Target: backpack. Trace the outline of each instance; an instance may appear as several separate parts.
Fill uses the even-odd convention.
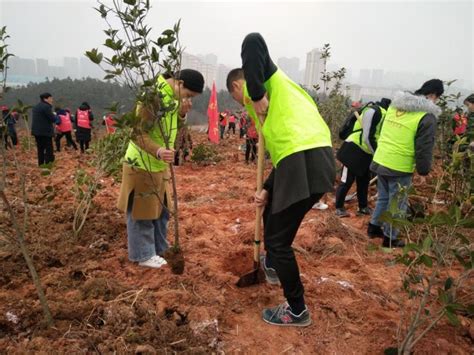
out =
[[[354,130],[354,125],[357,120],[355,113],[357,111],[360,116],[364,109],[370,105],[373,105],[373,102],[368,102],[368,103],[356,111],[353,112],[346,118],[339,130],[338,135],[341,140],[345,140],[346,139],[353,133],[357,132],[362,131],[362,129]]]

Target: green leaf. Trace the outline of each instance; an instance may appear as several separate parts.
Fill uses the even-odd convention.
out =
[[[86,51],[85,55],[94,63],[96,64],[100,64],[103,58],[103,54],[98,52],[97,48],[95,48],[90,51]]]
[[[448,277],[445,282],[445,286],[444,287],[445,291],[449,290],[452,287],[453,283],[453,279],[450,277]]]
[[[125,4],[132,5],[130,6],[135,6],[136,2],[136,0],[123,0]]]
[[[452,204],[449,209],[448,212],[451,219],[455,221],[459,221],[461,218],[461,211],[458,205],[456,204]]]
[[[373,243],[369,243],[367,247],[367,251],[370,252],[374,252],[378,250],[379,249],[378,245]]]
[[[432,239],[430,236],[427,236],[423,242],[423,251],[427,252],[428,251],[429,251],[432,245],[433,240]]]
[[[155,47],[152,47],[151,54],[151,58],[152,62],[157,63],[155,62],[159,62],[159,54]]]
[[[417,244],[413,243],[407,243],[403,249],[405,255],[406,254],[411,251],[416,251],[417,253],[421,253],[422,251],[420,247]]]
[[[174,33],[175,32],[171,29],[168,29],[164,31],[163,30],[162,35],[169,37],[173,35]]]
[[[451,312],[446,309],[446,315],[448,319],[452,325],[457,326],[461,323],[455,314]]]
[[[433,262],[431,257],[427,255],[423,255],[420,257],[420,261],[426,266],[431,268],[433,263]]]
[[[384,349],[384,355],[398,355],[398,348],[393,347],[389,347],[389,348]]]
[[[447,294],[444,290],[440,289],[438,289],[438,299],[441,303],[445,305],[449,303],[448,295]]]

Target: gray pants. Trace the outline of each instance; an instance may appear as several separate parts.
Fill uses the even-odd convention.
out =
[[[167,209],[163,208],[161,215],[158,219],[152,220],[134,220],[132,217],[133,200],[134,192],[132,192],[129,197],[128,201],[127,216],[128,253],[130,261],[137,262],[142,262],[147,260],[156,255],[162,255],[169,247],[166,239],[167,231],[167,226],[169,219],[169,213]]]

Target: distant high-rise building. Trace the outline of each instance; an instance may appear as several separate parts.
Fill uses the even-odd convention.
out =
[[[223,90],[227,90],[226,86],[226,82],[227,76],[231,69],[225,65],[219,64],[217,68],[216,83],[216,88],[218,91]]]
[[[37,58],[36,61],[36,67],[37,75],[41,77],[50,77],[50,74],[48,60],[46,59]]]
[[[184,69],[193,69],[199,71],[203,75],[205,82],[205,87],[212,88],[213,81],[216,80],[217,72],[217,66],[213,64],[209,64],[205,62],[200,57],[186,53],[183,53],[181,63],[181,67]]]
[[[86,57],[81,57],[79,63],[80,61],[80,77],[82,78],[89,77],[93,78],[102,79],[105,75],[105,74],[99,66],[93,63]]]
[[[72,79],[79,78],[80,74],[79,67],[79,62],[78,58],[70,57],[65,57],[64,60],[64,71],[66,76],[72,78]]]
[[[217,66],[218,58],[216,55],[211,53],[212,54],[201,55],[203,56],[198,56],[205,64],[214,65],[212,66]]]
[[[324,68],[324,64],[321,58],[321,51],[318,49],[314,49],[307,53],[306,62],[305,74],[304,79],[304,85],[309,88],[312,88],[313,86],[318,84],[321,85],[321,73]]]
[[[385,86],[384,79],[384,70],[382,69],[376,69],[372,70],[372,75],[371,86],[378,87],[380,87]]]
[[[296,57],[290,58],[284,57],[282,57],[278,59],[278,65],[292,80],[296,82],[300,82],[301,80],[299,70],[300,60]]]
[[[368,69],[361,69],[360,71],[359,80],[359,84],[363,86],[369,86],[371,82],[371,71]]]
[[[22,76],[29,77],[36,76],[36,71],[35,60],[31,59],[22,58],[15,56],[9,58],[8,63],[9,71],[9,75]]]

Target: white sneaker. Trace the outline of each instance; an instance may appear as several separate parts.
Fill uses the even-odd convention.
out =
[[[156,255],[143,262],[139,262],[140,267],[141,266],[153,268],[157,269],[167,264],[166,260],[163,258],[157,255]]]
[[[315,204],[314,204],[312,208],[315,209],[321,210],[325,210],[328,209],[328,205],[320,201]]]

